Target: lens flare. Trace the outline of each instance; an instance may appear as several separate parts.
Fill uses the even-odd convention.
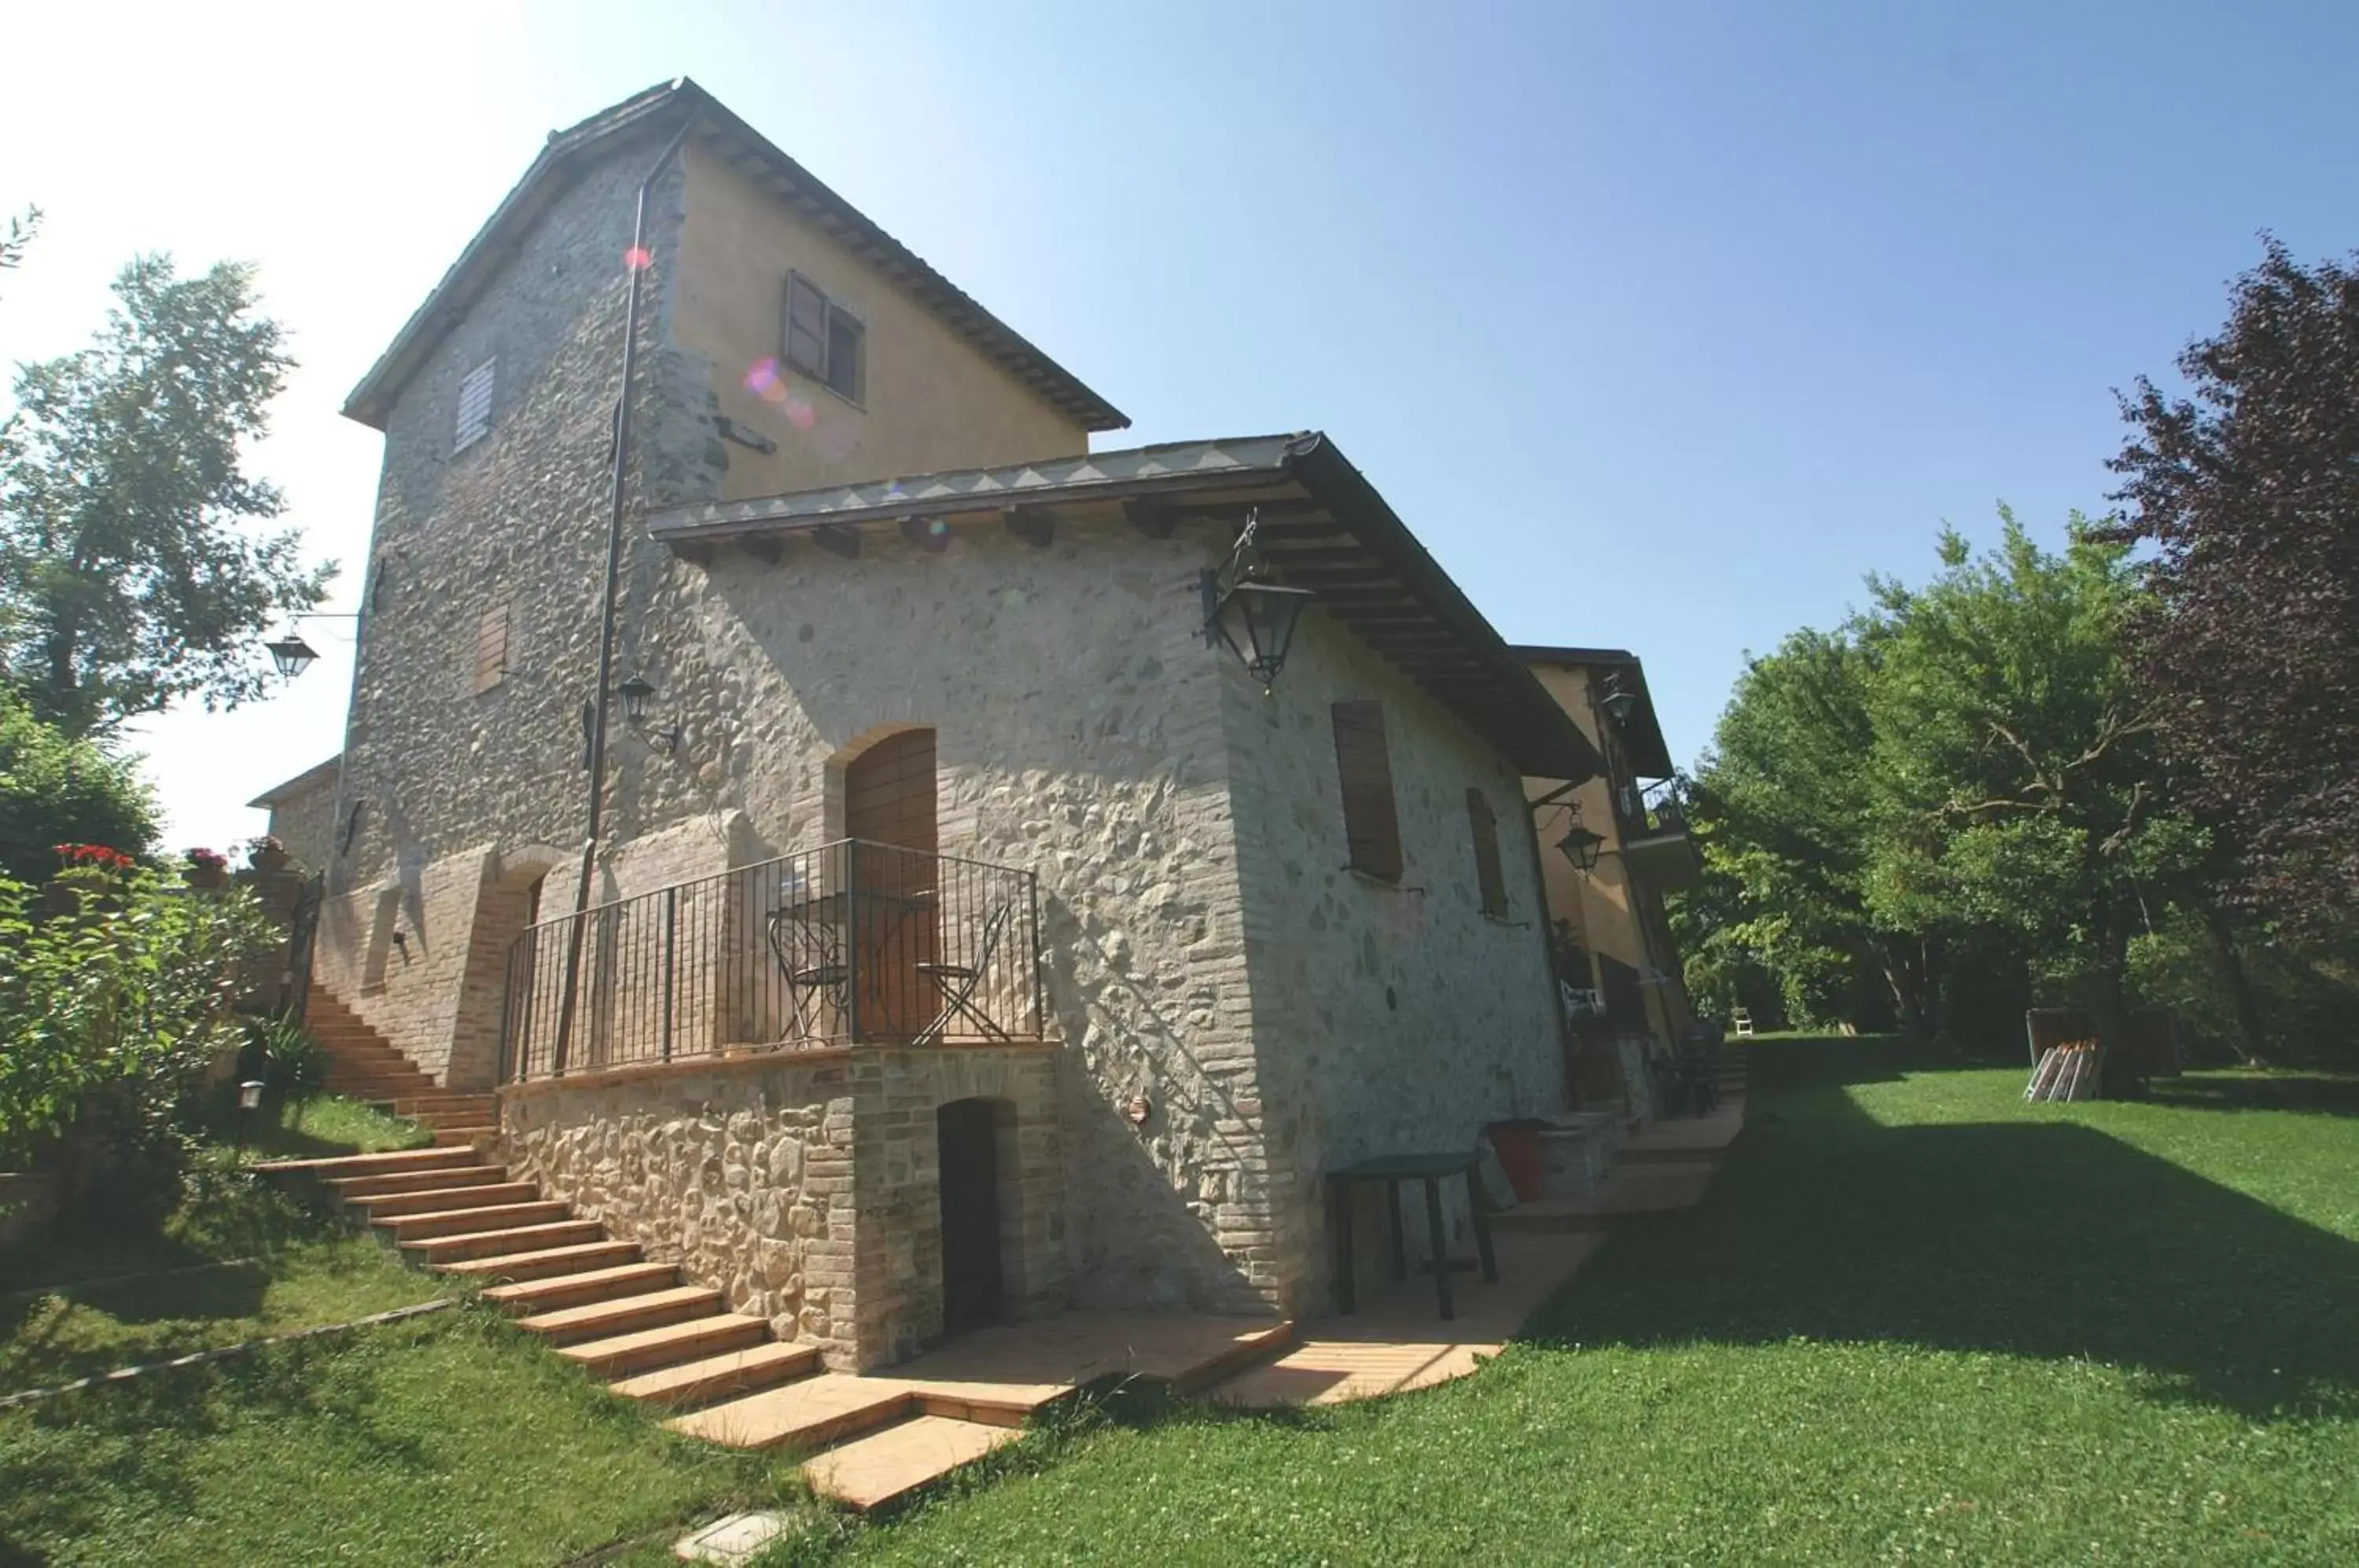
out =
[[[624,254],[625,264],[627,270],[639,271],[650,268],[653,264],[652,255],[647,248],[635,245],[627,248]]]
[[[789,393],[785,399],[785,410],[788,420],[799,430],[809,431],[816,422],[816,411],[810,403],[799,394]]]
[[[788,395],[780,374],[778,363],[775,358],[766,358],[756,362],[746,371],[743,383],[746,389],[773,403],[786,402]]]

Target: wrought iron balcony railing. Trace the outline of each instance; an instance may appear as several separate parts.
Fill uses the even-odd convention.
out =
[[[1030,872],[850,839],[600,906],[531,926],[509,948],[502,1046],[503,1082],[741,1052],[876,1043],[971,1043],[1038,1038],[1042,1029],[1037,879]]]

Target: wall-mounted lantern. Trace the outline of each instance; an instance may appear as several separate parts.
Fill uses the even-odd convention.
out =
[[[1231,554],[1220,568],[1204,570],[1200,580],[1205,615],[1204,630],[1208,645],[1217,639],[1227,644],[1268,694],[1284,665],[1304,605],[1315,596],[1311,591],[1267,581],[1266,567],[1254,545],[1258,512],[1250,514]]]
[[[290,680],[298,676],[318,658],[317,651],[291,627],[284,637],[263,645],[271,656],[278,675]]]
[[[1592,873],[1597,866],[1606,841],[1603,836],[1582,825],[1576,820],[1557,844],[1556,847],[1576,869],[1585,875]]]
[[[616,688],[614,694],[621,700],[625,719],[634,731],[647,734],[651,743],[661,743],[668,753],[676,755],[683,739],[683,727],[676,722],[648,734],[649,705],[658,690],[640,676],[633,675]]]
[[[1607,675],[1601,704],[1616,725],[1626,724],[1636,711],[1638,702],[1636,694],[1624,686],[1621,675],[1616,672]]]

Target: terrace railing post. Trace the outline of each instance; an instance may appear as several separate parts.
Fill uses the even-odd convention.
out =
[[[1039,909],[1037,874],[1028,871],[1022,874],[1026,880],[1028,910],[1027,955],[1031,969],[1032,1037],[1038,1039],[1043,1034],[1045,1027],[1045,1000],[1042,975]]]
[[[677,886],[665,889],[665,905],[662,967],[661,1025],[661,1059],[669,1062],[673,1053],[675,1014],[677,909]]]
[[[846,985],[845,994],[847,1044],[859,1042],[861,921],[863,918],[859,897],[857,840],[848,839],[842,844],[844,906],[842,912],[843,948]]]

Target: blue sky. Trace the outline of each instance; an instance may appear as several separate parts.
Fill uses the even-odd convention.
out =
[[[253,258],[305,362],[259,454],[322,556],[364,558],[378,441],[334,408],[554,128],[669,75],[689,73],[1134,417],[1116,444],[1317,427],[1335,437],[1509,638],[1637,649],[1682,762],[1702,747],[1745,654],[1857,604],[1866,571],[1922,576],[1944,519],[1987,539],[2001,498],[2050,539],[2070,508],[2102,509],[2120,428],[2111,393],[2223,319],[2227,279],[2255,261],[2263,227],[2309,258],[2359,247],[2359,168],[2349,107],[2359,7],[2339,5],[1215,5],[777,4],[423,5],[346,37],[332,7],[56,9],[12,25],[12,54],[40,67],[10,118],[59,132],[0,145],[0,209],[39,201],[50,221],[31,265],[0,285],[0,358],[61,353],[95,324],[107,276],[136,248]],[[322,627],[323,664],[266,708],[230,715],[171,714],[142,732],[180,838],[223,840],[260,825],[238,802],[337,746],[349,658]]]

